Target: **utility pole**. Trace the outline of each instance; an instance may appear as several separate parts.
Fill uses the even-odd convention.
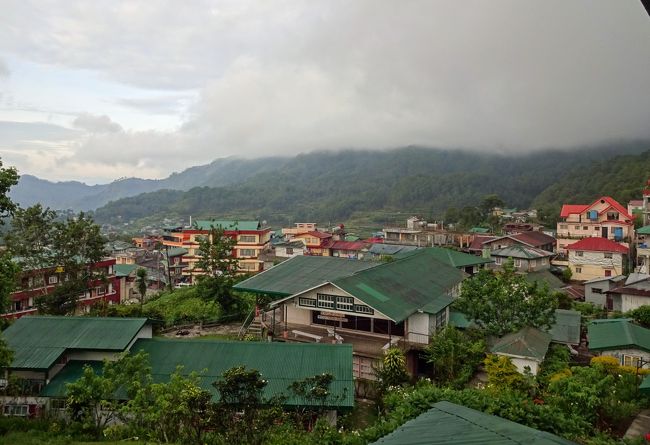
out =
[[[170,267],[169,250],[169,246],[165,244],[166,253],[166,257],[168,282],[168,287],[170,291],[173,291],[173,288],[172,284]]]

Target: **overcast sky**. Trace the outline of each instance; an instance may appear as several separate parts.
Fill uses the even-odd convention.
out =
[[[321,149],[398,147],[410,144],[521,152],[542,147],[576,145],[614,139],[650,137],[650,20],[639,0],[432,0],[176,1],[0,0],[0,156],[6,165],[15,165],[20,171],[51,179],[79,179],[94,183],[126,176],[155,178],[224,156],[287,155]]]

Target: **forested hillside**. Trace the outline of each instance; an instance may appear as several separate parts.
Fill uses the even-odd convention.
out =
[[[416,212],[428,217],[441,216],[447,208],[477,205],[483,195],[497,193],[510,207],[527,207],[545,190],[557,182],[561,184],[566,175],[579,167],[583,169],[589,168],[591,160],[608,159],[622,153],[639,153],[650,148],[650,141],[612,144],[606,146],[568,150],[545,150],[526,155],[489,155],[463,151],[437,150],[412,147],[387,151],[342,151],[299,155],[268,171],[258,173],[239,183],[221,187],[198,187],[185,192],[158,191],[112,202],[96,211],[96,220],[104,222],[132,220],[150,216],[204,216],[261,217],[277,223],[299,220],[338,221],[348,219],[353,213],[381,210]],[[577,188],[572,196],[580,192]]]
[[[650,177],[650,150],[636,155],[624,155],[605,160],[594,161],[577,165],[559,181],[551,185],[538,196],[532,203],[535,208],[557,209],[558,213],[562,203],[588,204],[600,196],[605,195],[612,196],[625,206],[630,199],[640,199],[642,187]]]
[[[258,173],[271,170],[286,162],[287,158],[276,157],[251,160],[232,158],[218,159],[209,164],[189,168],[179,173],[174,173],[167,178],[159,180],[151,180],[136,178],[124,178],[110,183],[91,186],[77,181],[55,182],[45,180],[26,174],[22,175],[18,185],[11,189],[10,196],[14,201],[25,207],[38,203],[56,209],[90,210],[102,206],[110,201],[139,194],[163,189],[186,190],[200,186],[216,187],[240,182]]]

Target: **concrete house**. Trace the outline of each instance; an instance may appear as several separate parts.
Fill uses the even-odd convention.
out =
[[[494,261],[493,267],[501,267],[508,259],[512,258],[514,262],[514,266],[517,271],[524,272],[537,272],[543,270],[548,270],[550,267],[550,259],[554,254],[550,252],[540,249],[523,245],[513,245],[490,251],[490,256]]]
[[[607,305],[607,292],[612,289],[625,282],[627,276],[623,275],[616,275],[618,276],[606,277],[599,277],[585,281],[584,285],[585,293],[585,302],[588,302],[600,307],[605,308]]]
[[[650,330],[635,324],[630,319],[604,319],[602,320],[594,320],[588,326],[588,342],[589,350],[596,352],[600,355],[614,357],[618,359],[621,365],[646,368],[650,368]]]
[[[616,286],[606,292],[606,309],[624,312],[636,309],[641,306],[650,304],[650,275],[646,274],[634,273],[628,276],[624,283],[619,281]]]
[[[602,277],[612,277],[626,273],[627,259],[629,248],[618,243],[605,238],[589,237],[569,245],[565,247],[569,251],[568,258],[568,266],[572,273],[572,278],[576,280],[589,280]]]
[[[601,237],[619,243],[625,247],[629,247],[629,244],[634,237],[634,217],[619,203],[611,197],[603,196],[590,204],[582,205],[566,204],[561,207],[560,220],[557,225],[557,251],[565,254],[568,246],[583,238]]]

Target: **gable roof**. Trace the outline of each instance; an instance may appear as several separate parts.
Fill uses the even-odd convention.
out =
[[[468,250],[479,250],[479,251],[483,249],[483,244],[494,240],[498,238],[497,237],[491,236],[475,235],[470,244],[468,248]]]
[[[530,327],[525,327],[520,330],[506,335],[497,340],[491,348],[491,352],[497,354],[504,354],[534,359],[541,362],[544,358],[548,349],[551,339],[551,335],[538,329]]]
[[[375,255],[393,255],[419,249],[417,246],[411,246],[392,244],[375,243],[370,246],[369,252]]]
[[[486,234],[490,232],[490,229],[488,228],[478,227],[474,227],[469,230],[469,233],[475,233]]]
[[[555,314],[555,322],[547,332],[551,335],[553,342],[576,345],[580,343],[581,315],[579,311],[560,309],[556,309]]]
[[[373,445],[450,445],[473,444],[510,445],[517,444],[542,445],[575,445],[574,443],[547,432],[540,431],[505,419],[446,401],[442,401],[435,404],[426,412],[400,426],[392,432],[377,441]]]
[[[89,317],[43,316],[26,316],[18,319],[2,333],[8,345],[14,352],[14,358],[10,367],[16,369],[35,369],[44,370],[49,369],[66,350],[98,350],[119,352],[124,351],[147,322],[147,318],[111,318]]]
[[[526,231],[515,234],[509,236],[514,239],[518,240],[534,247],[538,247],[550,244],[555,244],[557,239],[553,237],[540,231]]]
[[[430,257],[430,258],[444,263],[453,267],[460,268],[468,266],[479,265],[493,262],[494,261],[488,258],[484,258],[451,249],[438,247],[430,247],[411,251],[399,252],[394,258],[406,258],[413,255],[421,255]]]
[[[331,244],[330,248],[336,250],[358,251],[363,249],[366,247],[366,243],[358,241],[335,241]]]
[[[633,217],[628,213],[627,209],[615,200],[608,196],[602,196],[594,201],[590,204],[586,205],[573,205],[567,204],[563,205],[559,216],[565,218],[572,214],[580,214],[602,201],[606,202],[609,206],[614,208],[616,210],[623,216],[627,219],[633,219]]]
[[[593,320],[588,326],[588,338],[590,350],[608,350],[630,348],[638,348],[650,352],[650,330],[633,323],[628,319],[603,319],[599,320]]]
[[[317,231],[310,231],[308,232],[299,234],[294,236],[294,238],[302,237],[306,235],[307,235],[321,239],[331,238],[333,235],[329,233],[325,232]]]
[[[164,250],[165,255],[167,255],[171,258],[188,254],[188,249],[180,247],[174,247]]]
[[[450,294],[450,290],[464,279],[465,274],[456,268],[441,261],[435,259],[426,253],[427,248],[415,252],[407,257],[358,272],[350,276],[336,279],[332,283],[388,317],[397,323],[403,321],[418,310],[434,314],[451,304],[453,300]]]
[[[627,254],[630,250],[628,248],[618,243],[605,238],[595,237],[588,237],[580,240],[575,243],[571,244],[566,247],[569,250],[595,251],[601,252],[611,252]]]
[[[114,269],[116,277],[126,277],[128,276],[139,267],[137,264],[115,264]]]
[[[490,256],[509,257],[521,259],[531,259],[546,258],[554,255],[554,253],[533,247],[522,245],[513,245],[494,250],[490,252]]]
[[[547,284],[551,290],[559,290],[565,286],[564,282],[561,280],[548,269],[543,269],[537,271],[529,272],[524,275],[527,281],[531,283],[536,283],[539,285]]]
[[[626,275],[616,275],[618,276],[602,277],[597,277],[586,281],[585,280],[583,284],[591,284],[600,282],[605,281],[618,282],[623,280],[626,279]]]
[[[232,220],[198,220],[193,223],[194,227],[199,230],[210,230],[212,227],[217,228],[221,228],[225,230],[238,230],[253,231],[261,229],[261,224],[259,221],[249,220],[240,221]]]
[[[233,287],[237,290],[280,296],[289,296],[341,277],[348,276],[358,271],[377,266],[379,263],[331,257],[315,256],[296,256],[239,283]]]
[[[650,235],[650,225],[639,228],[639,229],[636,230],[636,233],[639,234],[646,235]]]

